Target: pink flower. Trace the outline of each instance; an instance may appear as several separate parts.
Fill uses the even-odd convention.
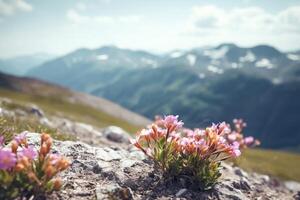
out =
[[[61,158],[59,154],[50,154],[48,158],[51,164],[52,165],[56,165],[56,164]]]
[[[228,135],[228,140],[231,142],[235,141],[237,139],[237,135],[234,133]]]
[[[35,159],[37,156],[37,152],[34,148],[33,146],[28,146],[30,147],[24,148],[19,152],[18,151],[18,156],[23,157],[23,156],[26,157],[31,160]]]
[[[254,138],[251,136],[244,138],[244,144],[248,146],[248,145],[252,145],[254,142]]]
[[[229,134],[231,131],[230,126],[224,122],[223,122],[219,124],[218,127],[218,133],[219,135],[224,134]]]
[[[17,161],[16,156],[15,154],[11,152],[11,150],[0,149],[0,169],[7,170],[15,166],[15,165]]]
[[[238,142],[234,142],[231,146],[230,144],[230,153],[233,157],[237,157],[241,155],[241,152],[239,148],[240,144]]]
[[[198,140],[199,140],[205,136],[205,130],[197,129],[195,129],[193,133],[193,137]]]
[[[25,131],[19,134],[20,135],[15,136],[14,140],[18,143],[20,144],[24,142],[25,140],[26,142],[27,131]]]
[[[182,127],[184,123],[182,121],[178,121],[178,117],[179,117],[178,115],[174,116],[175,115],[167,115],[169,116],[165,116],[163,120],[163,125],[164,123],[165,128],[174,128],[172,129],[176,130]]]

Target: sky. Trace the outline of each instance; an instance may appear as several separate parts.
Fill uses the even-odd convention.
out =
[[[65,54],[79,48],[97,48],[104,45],[115,45],[123,48],[142,49],[158,53],[166,52],[176,49],[186,49],[205,46],[211,46],[231,42],[247,47],[259,44],[269,44],[283,51],[300,50],[300,0],[294,0],[171,0],[0,0],[0,58],[7,58],[22,55],[26,55],[38,53],[45,53],[57,55]]]

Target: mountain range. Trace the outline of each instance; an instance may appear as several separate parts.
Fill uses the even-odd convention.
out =
[[[28,71],[26,75],[52,82],[80,91],[89,93],[109,99],[149,118],[159,114],[178,114],[186,123],[187,127],[200,127],[208,125],[212,122],[230,121],[234,118],[243,118],[249,123],[245,134],[253,135],[262,141],[262,146],[268,148],[297,148],[300,140],[300,129],[298,125],[300,118],[300,57],[299,52],[282,52],[271,46],[263,45],[247,48],[240,47],[234,44],[222,44],[215,47],[197,48],[189,50],[178,50],[165,54],[157,55],[144,51],[136,51],[109,46],[102,47],[98,49],[81,49],[47,62]]]
[[[35,54],[29,55],[15,57],[6,59],[0,59],[0,71],[11,74],[16,75],[23,75],[29,71],[31,69],[42,64],[42,63],[46,61],[52,59],[56,56],[44,53],[39,53]]]

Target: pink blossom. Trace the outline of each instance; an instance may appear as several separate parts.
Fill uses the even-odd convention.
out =
[[[244,138],[244,144],[248,146],[248,145],[252,145],[254,142],[254,138],[251,136]]]
[[[11,152],[11,150],[0,149],[0,169],[7,170],[15,166],[15,165],[17,161],[16,156],[15,154]]]
[[[167,115],[169,116],[165,116],[163,120],[163,125],[164,123],[165,128],[169,128],[174,127],[174,130],[176,130],[182,127],[184,123],[182,121],[178,121],[178,117],[179,117],[178,115],[174,116],[175,115]]]
[[[240,144],[238,142],[234,142],[231,146],[230,144],[230,153],[233,157],[237,157],[241,155],[241,152],[239,148]]]
[[[224,122],[223,122],[219,124],[218,127],[218,133],[219,135],[224,134],[229,134],[231,131],[230,126]]]
[[[14,140],[20,144],[21,143],[26,140],[27,132],[28,131],[25,131],[23,132],[18,135],[14,137]]]
[[[230,142],[232,142],[236,140],[237,139],[237,135],[234,133],[230,134],[229,133],[228,137],[227,137]]]
[[[49,158],[51,165],[56,165],[56,164],[60,159],[61,158],[59,154],[50,154],[48,158]]]
[[[19,152],[18,151],[18,156],[23,157],[23,156],[26,157],[31,160],[35,159],[37,156],[37,152],[34,148],[33,146],[28,146],[30,147],[24,148]]]

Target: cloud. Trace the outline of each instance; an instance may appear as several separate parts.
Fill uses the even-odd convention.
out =
[[[31,5],[24,0],[0,0],[0,16],[4,17],[9,16],[11,16],[17,13],[18,12],[31,12],[33,9],[32,5]]]
[[[188,20],[186,27],[186,32],[194,34],[198,34],[202,35],[209,34],[234,34],[236,33],[248,35],[251,34],[268,34],[281,33],[285,34],[289,33],[294,34],[300,32],[300,6],[290,7],[286,9],[274,14],[270,13],[263,9],[258,7],[253,7],[235,8],[230,10],[226,10],[212,5],[206,6],[195,6],[192,10],[192,12]]]
[[[123,23],[138,23],[141,21],[141,17],[136,15],[116,16],[118,17],[106,16],[101,16],[95,15],[97,16],[92,16],[80,14],[77,10],[73,9],[70,9],[67,13],[66,15],[67,17],[72,23],[77,24],[92,24],[90,23],[97,24],[104,24]]]

